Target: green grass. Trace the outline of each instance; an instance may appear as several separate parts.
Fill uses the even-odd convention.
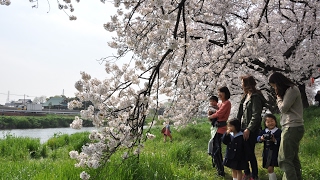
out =
[[[204,121],[200,122],[196,125],[190,125],[183,129],[178,130],[172,129],[173,142],[163,142],[163,138],[160,132],[162,125],[151,129],[151,133],[156,135],[155,139],[146,141],[143,149],[139,157],[139,161],[133,156],[124,161],[121,157],[124,152],[117,152],[103,168],[93,169],[77,168],[73,167],[76,161],[69,158],[69,151],[74,150],[80,151],[82,145],[89,141],[87,132],[77,133],[72,135],[60,134],[56,134],[45,143],[41,145],[39,139],[16,137],[9,134],[5,135],[0,141],[0,180],[14,179],[19,180],[35,180],[52,179],[57,180],[76,179],[80,179],[79,174],[84,170],[90,173],[91,179],[102,180],[147,180],[149,179],[162,180],[166,179],[171,180],[200,180],[213,179],[217,180],[228,179],[232,179],[230,169],[226,168],[226,178],[217,177],[216,171],[211,164],[211,157],[207,155],[207,144],[210,137],[210,124]],[[320,132],[320,108],[314,107],[309,107],[304,113],[305,127],[306,131],[300,146],[300,157],[303,169],[303,179],[316,180],[320,178],[320,154],[318,150],[320,147],[320,136],[318,136]],[[267,170],[261,167],[261,155],[263,144],[257,144],[256,155],[258,159],[259,171],[259,176],[261,180],[268,180]],[[279,168],[275,168],[278,179],[281,179],[282,173]],[[223,144],[223,152],[226,147]]]

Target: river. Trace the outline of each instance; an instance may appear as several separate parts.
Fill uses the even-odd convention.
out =
[[[89,131],[90,132],[95,129],[97,128],[93,127],[84,127],[78,130],[77,129],[73,129],[68,127],[69,128],[55,128],[35,129],[20,129],[4,130],[0,130],[0,138],[3,139],[7,133],[9,133],[14,136],[17,137],[24,137],[39,138],[41,143],[45,143],[48,139],[54,136],[54,134],[62,133],[63,134],[73,134],[79,132]]]

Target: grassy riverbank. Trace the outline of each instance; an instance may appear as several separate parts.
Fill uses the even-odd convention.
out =
[[[172,134],[174,139],[173,143],[168,142],[164,144],[160,131],[161,127],[152,129],[151,133],[157,136],[154,140],[147,141],[141,154],[139,164],[133,159],[122,161],[120,153],[113,156],[108,166],[102,169],[92,170],[87,171],[91,174],[92,179],[115,180],[131,179],[138,180],[159,179],[180,180],[190,179],[194,180],[215,179],[224,179],[217,176],[215,170],[211,165],[211,158],[206,154],[208,140],[210,136],[208,123],[204,121],[195,125],[191,125],[186,128],[179,131],[172,129]],[[79,179],[79,174],[86,169],[74,168],[75,160],[70,159],[68,154],[70,150],[80,150],[82,145],[88,141],[88,133],[77,133],[73,135],[57,135],[50,139],[46,143],[42,144],[37,139],[25,138],[17,138],[7,134],[4,139],[0,139],[0,179],[27,179],[34,180],[53,179],[57,180],[74,179]],[[306,131],[300,147],[300,156],[303,169],[303,179],[316,180],[320,178],[320,153],[318,150],[320,147],[320,122],[320,109],[316,107],[311,107],[306,109],[304,115]],[[261,160],[262,144],[257,144],[256,154],[259,159],[259,175],[262,180],[268,179],[266,170],[261,167]],[[276,167],[277,178],[280,179],[282,172]],[[231,179],[231,171],[226,169],[227,175],[225,179]]]
[[[49,114],[51,115],[37,116],[0,116],[0,129],[23,129],[44,128],[55,128],[66,127],[70,127],[70,125],[75,118],[75,116],[73,115],[57,115]],[[86,127],[92,127],[92,122],[87,120],[83,120],[83,126]]]

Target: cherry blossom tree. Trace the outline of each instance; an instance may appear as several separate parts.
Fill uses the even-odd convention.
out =
[[[95,125],[101,126],[107,123],[106,129],[102,136],[104,142],[109,142],[102,149],[112,151],[121,146],[129,148],[135,147],[135,153],[138,154],[143,133],[143,127],[148,110],[153,107],[158,108],[160,104],[158,100],[161,93],[171,98],[171,106],[165,111],[165,115],[178,124],[183,125],[189,122],[199,111],[208,98],[208,95],[214,93],[218,87],[225,85],[229,87],[235,95],[241,93],[239,75],[253,74],[259,83],[261,89],[269,90],[266,78],[272,71],[279,71],[287,75],[298,84],[305,99],[305,85],[311,77],[320,78],[316,66],[319,62],[319,16],[319,1],[269,0],[260,1],[200,0],[165,1],[161,0],[119,1],[115,0],[114,4],[119,13],[111,17],[111,22],[104,24],[105,29],[118,35],[109,43],[110,47],[117,49],[118,55],[102,59],[106,64],[106,72],[114,76],[103,81],[90,78],[88,74],[82,73],[83,77],[76,85],[82,100],[91,100],[95,106],[83,112],[81,117],[93,118]],[[126,64],[120,67],[110,61],[122,58],[132,51],[131,64]],[[91,157],[90,153],[84,152]],[[128,156],[127,152],[124,157]]]
[[[39,96],[41,97],[36,97],[34,98],[33,103],[41,103],[39,104],[44,103],[46,102],[46,96]]]
[[[77,96],[80,100],[68,103],[70,108],[82,106],[81,101],[91,101],[93,105],[81,112],[81,118],[77,117],[71,126],[75,128],[81,128],[82,119],[90,119],[98,127],[103,127],[101,131],[93,131],[90,138],[95,142],[84,146],[81,153],[74,151],[70,152],[70,157],[78,159],[77,166],[96,168],[107,163],[111,155],[121,148],[129,149],[123,154],[123,158],[127,158],[133,155],[138,155],[141,150],[143,141],[151,136],[148,129],[143,129],[150,108],[158,109],[162,105],[160,100],[163,96],[170,98],[170,106],[165,110],[164,117],[169,118],[177,125],[184,125],[190,122],[205,106],[209,95],[215,94],[219,87],[226,86],[232,91],[234,104],[239,101],[241,92],[239,75],[252,74],[257,79],[259,88],[265,91],[271,101],[273,96],[267,83],[267,77],[274,71],[282,72],[297,83],[303,95],[305,106],[308,105],[305,87],[311,77],[318,79],[320,75],[316,65],[320,64],[319,55],[320,44],[319,39],[319,16],[320,4],[319,0],[217,0],[114,0],[113,4],[117,10],[117,14],[113,15],[110,22],[103,25],[105,29],[116,34],[109,46],[117,50],[117,54],[101,59],[105,64],[105,69],[109,77],[101,81],[81,71],[82,78],[74,85],[78,91]],[[130,61],[126,64],[119,65],[117,60],[130,56]],[[90,176],[83,172],[81,177],[86,180]],[[72,9],[67,4],[62,9]],[[69,5],[71,1],[63,1]]]

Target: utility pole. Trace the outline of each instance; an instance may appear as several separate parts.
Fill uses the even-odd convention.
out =
[[[6,99],[7,103],[9,103],[9,94],[10,94],[8,90],[7,101]]]

